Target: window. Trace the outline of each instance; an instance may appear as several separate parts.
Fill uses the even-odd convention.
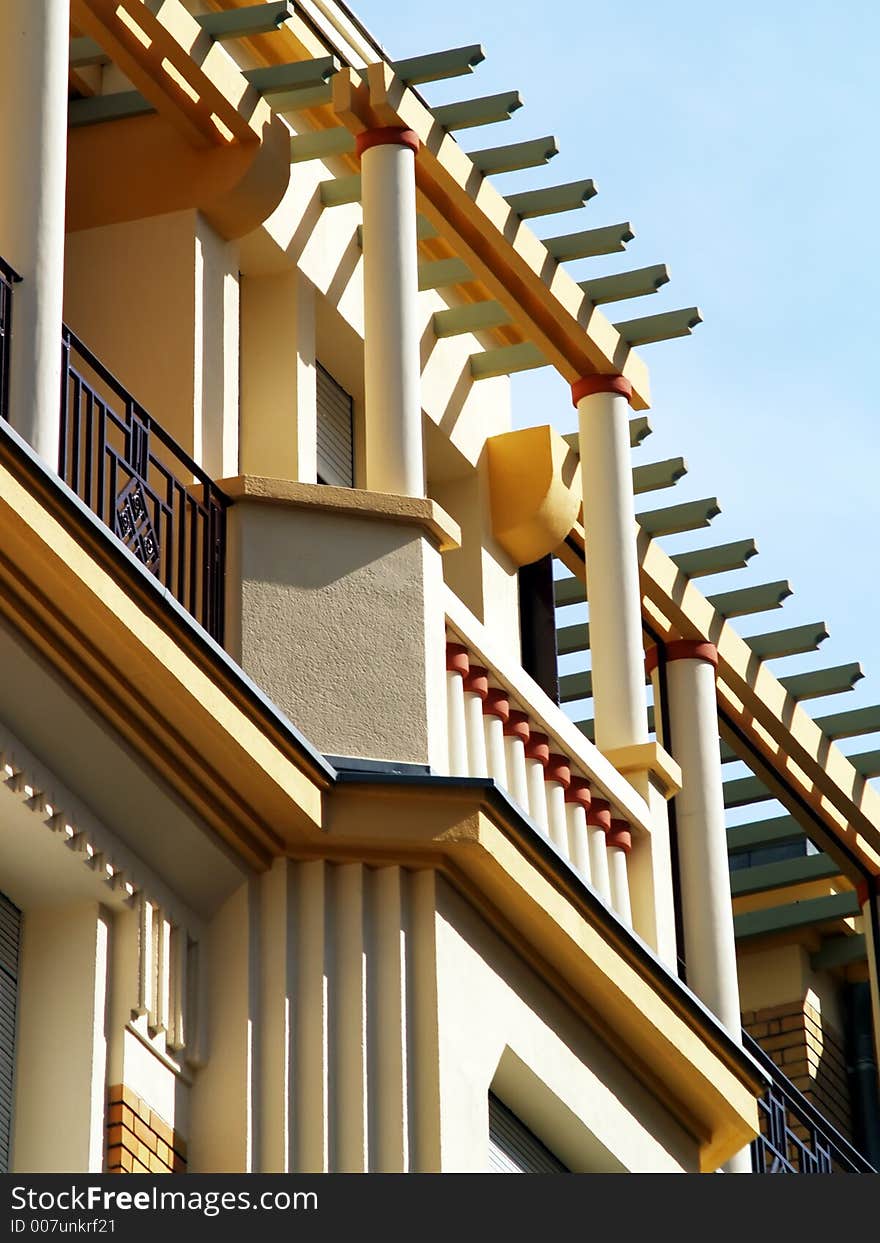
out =
[[[488,1172],[505,1173],[561,1173],[570,1172],[514,1113],[495,1096],[489,1093],[489,1155]]]
[[[347,487],[354,487],[353,432],[353,399],[318,362],[316,383],[317,395],[317,475],[319,483]]]
[[[8,1173],[10,1166],[10,1148],[13,1096],[14,1056],[20,945],[21,913],[4,895],[0,894],[0,1173]]]

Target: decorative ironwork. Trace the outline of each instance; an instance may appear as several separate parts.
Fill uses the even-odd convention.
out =
[[[13,286],[22,279],[5,260],[0,257],[0,418],[9,419],[9,379],[12,333],[12,304]]]
[[[223,637],[225,553],[225,511],[229,501],[218,487],[66,326],[62,335],[61,425],[59,473],[73,490],[219,643]]]
[[[790,1173],[866,1173],[875,1172],[869,1162],[847,1141],[788,1079],[756,1042],[743,1031],[743,1043],[747,1050],[760,1064],[769,1080],[768,1090],[758,1103],[761,1132],[751,1145],[752,1171],[761,1174]]]

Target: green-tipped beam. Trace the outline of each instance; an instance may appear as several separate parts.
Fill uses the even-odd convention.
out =
[[[570,575],[559,578],[554,581],[554,590],[556,607],[564,607],[571,604],[586,602],[585,586],[578,577]]]
[[[636,514],[636,520],[645,532],[653,537],[675,534],[708,527],[712,521],[721,511],[717,498],[707,498],[700,500],[644,512]]]
[[[101,46],[95,40],[85,37],[71,39],[69,47],[69,68],[77,69],[109,63],[110,58]]]
[[[687,466],[682,456],[653,463],[638,466],[633,469],[633,488],[636,495],[674,486],[687,472]]]
[[[668,268],[664,263],[618,274],[590,279],[579,283],[582,290],[594,305],[599,305],[653,294],[669,281]]]
[[[846,934],[830,937],[824,940],[819,950],[809,956],[813,970],[820,971],[849,966],[858,963],[864,963],[867,957],[867,946],[865,933],[858,934]]]
[[[576,652],[589,650],[589,627],[587,623],[562,627],[557,630],[557,655],[562,656],[572,654]]]
[[[586,179],[549,187],[507,195],[508,204],[523,219],[539,217],[579,209],[598,193],[594,183],[591,179]]]
[[[777,888],[836,877],[840,875],[840,866],[825,854],[814,854],[797,856],[793,858],[734,870],[730,874],[731,895],[734,897],[763,892]]]
[[[560,152],[554,136],[546,136],[541,138],[474,151],[467,153],[474,166],[486,175],[500,174],[539,166],[547,163]]]
[[[846,711],[815,718],[815,722],[831,740],[864,735],[880,731],[880,704]]]
[[[855,892],[847,891],[842,893],[794,902],[780,906],[743,913],[734,917],[734,928],[736,940],[741,940],[856,916],[861,912]]]
[[[468,282],[474,279],[473,274],[462,259],[454,257],[446,259],[425,261],[420,261],[418,267],[418,282],[420,290],[435,289]]]
[[[474,380],[486,379],[541,367],[548,365],[547,359],[537,347],[528,342],[492,349],[471,355],[470,361],[471,373]]]
[[[816,650],[829,636],[829,632],[824,621],[806,625],[744,637],[746,643],[756,655],[765,660],[777,659],[796,654],[800,654]]]
[[[847,757],[857,772],[865,778],[872,778],[880,776],[880,750],[874,750]]]
[[[592,697],[592,675],[590,671],[580,671],[572,674],[564,675],[559,678],[559,694],[561,703],[567,703]]]
[[[857,682],[864,677],[864,673],[858,661],[847,664],[779,678],[781,685],[798,701],[822,697],[851,691]]]
[[[749,776],[723,782],[724,807],[730,809],[770,800],[774,797],[769,789],[756,777]]]
[[[346,176],[329,179],[321,182],[321,196],[322,204],[326,207],[345,205],[359,202],[361,197],[361,174],[351,174]]]
[[[628,243],[635,236],[629,223],[625,222],[618,224],[544,239],[544,244],[549,252],[557,261],[562,262],[598,256],[623,251]]]
[[[722,616],[729,618],[780,608],[785,600],[793,594],[790,584],[786,581],[761,584],[707,597],[709,601]]]
[[[396,76],[409,86],[416,85],[468,75],[485,60],[485,53],[481,45],[471,45],[407,58],[392,62],[392,67]]]
[[[436,106],[432,110],[435,120],[448,131],[454,131],[501,122],[510,119],[511,114],[522,107],[522,100],[518,91],[510,91],[493,95]]]
[[[673,555],[671,559],[681,571],[691,578],[711,575],[745,567],[750,559],[756,555],[758,550],[754,540],[744,540]]]
[[[291,162],[295,163],[318,159],[324,159],[351,153],[355,148],[355,139],[348,129],[341,127],[325,129],[291,137]]]
[[[291,0],[285,0],[279,3],[264,3],[233,10],[203,14],[195,18],[204,31],[216,41],[220,41],[271,33],[294,15],[294,5]]]
[[[439,338],[443,338],[461,334],[488,330],[510,322],[510,315],[500,303],[493,301],[485,301],[452,308],[434,314],[433,321],[435,335]]]
[[[766,846],[783,845],[803,839],[804,831],[792,815],[774,817],[727,828],[728,853],[739,853]]]
[[[690,335],[694,327],[702,322],[702,316],[698,308],[692,307],[617,323],[613,325],[627,344],[631,346],[638,346]]]
[[[648,416],[635,416],[629,420],[630,448],[637,448],[652,432]],[[579,453],[579,436],[578,432],[565,433],[563,438],[569,446],[575,453]]]
[[[136,90],[120,92],[71,100],[68,105],[68,126],[73,128],[128,118],[155,112],[153,105]]]
[[[262,95],[267,96],[276,104],[276,97],[311,89],[324,87],[340,67],[340,62],[334,55],[306,60],[242,70],[243,77]]]

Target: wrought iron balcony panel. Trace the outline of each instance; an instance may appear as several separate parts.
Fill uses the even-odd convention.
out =
[[[63,329],[59,472],[67,484],[214,638],[222,644],[225,560],[225,511],[229,500],[209,477],[68,328]]]

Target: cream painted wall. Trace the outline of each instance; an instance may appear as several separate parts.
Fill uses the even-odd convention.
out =
[[[222,241],[197,212],[187,211],[67,234],[65,263],[65,321],[156,420],[215,477],[238,473],[238,261],[236,245]]]
[[[816,972],[811,966],[809,950],[801,944],[791,943],[758,950],[739,949],[738,960],[740,1002],[742,1011],[761,1010],[794,1001],[801,1002],[807,999],[838,1032],[845,1031],[845,1020],[842,1010],[838,984],[830,972]]]
[[[475,1172],[487,1169],[488,1092],[494,1090],[566,1165],[580,1171],[678,1172],[699,1169],[698,1145],[617,1058],[445,881],[439,880],[436,921],[443,1171]]]
[[[328,753],[431,763],[442,772],[446,759],[445,722],[445,653],[440,554],[417,529],[387,521],[243,501],[233,507],[228,525],[232,556],[228,608],[230,646],[244,668],[319,749]]]
[[[110,920],[97,901],[27,910],[23,918],[12,1166],[16,1172],[100,1172],[103,1168],[107,1046]]]

